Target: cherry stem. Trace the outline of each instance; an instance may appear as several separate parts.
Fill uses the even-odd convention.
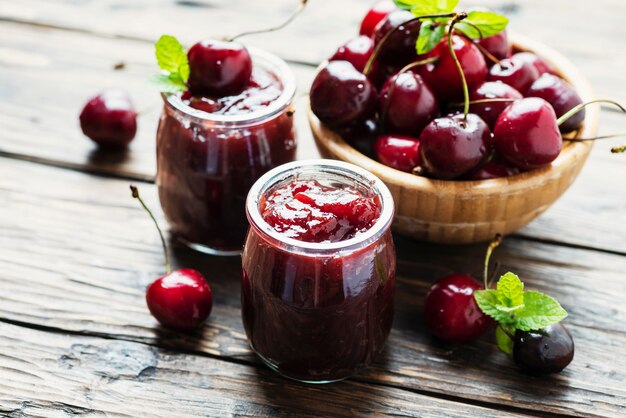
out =
[[[464,115],[463,119],[466,123],[470,105],[469,100],[469,91],[466,79],[461,65],[455,52],[453,47],[452,40],[454,32],[454,25],[467,17],[467,13],[462,12],[455,15],[449,24],[448,35],[448,47],[454,62],[460,75],[462,83],[464,98],[464,106],[463,111]]]
[[[269,28],[249,31],[243,32],[235,36],[225,39],[230,42],[231,42],[239,38],[246,36],[264,33],[268,33],[280,30],[290,24],[294,19],[300,15],[305,8],[309,0],[300,0],[300,4],[284,22],[277,26]]]
[[[164,256],[165,257],[166,273],[168,274],[172,272],[169,254],[167,248],[166,241],[157,221],[152,212],[147,206],[141,197],[140,198],[138,187],[131,185],[130,187],[133,198],[137,199],[151,218],[155,225],[159,234],[161,240]]]
[[[557,119],[557,125],[560,126],[573,116],[584,108],[588,105],[596,103],[605,103],[612,104],[618,107],[622,112],[626,113],[626,109],[619,103],[615,101],[607,99],[597,99],[585,103],[579,104]]]
[[[483,46],[477,42],[473,42],[474,44],[482,53],[484,55],[495,64],[500,64],[500,60],[497,58]]]
[[[626,136],[626,132],[619,132],[621,133],[609,134],[595,137],[591,138],[563,138],[564,141],[577,142],[583,142],[596,140],[601,139],[607,139]]]
[[[406,26],[412,23],[417,22],[423,19],[438,18],[455,17],[457,13],[443,13],[439,14],[436,14],[419,16],[402,23],[396,26],[391,30],[387,32],[375,47],[373,52],[366,64],[364,68],[363,73],[367,76],[370,72],[376,59],[380,53],[381,49],[391,36],[393,34],[398,31],[401,26]]]
[[[513,102],[519,99],[507,98],[487,98],[485,99],[478,99],[469,101],[470,105],[475,104],[493,103],[502,102]],[[453,106],[461,106],[464,104],[460,102],[451,102],[450,105]]]
[[[490,283],[488,271],[489,271],[489,261],[493,252],[495,248],[499,246],[502,241],[502,234],[497,234],[488,246],[485,257],[483,277],[485,289],[490,289]]]
[[[622,153],[626,152],[626,145],[621,145],[623,146],[619,146],[611,148],[611,153]]]
[[[399,78],[399,75],[419,66],[424,65],[438,61],[439,57],[431,57],[425,59],[413,62],[408,64],[404,67],[394,76],[393,81],[388,91],[383,108],[380,119],[381,121],[380,125],[380,129],[381,133],[384,132],[384,127],[388,110],[389,104],[390,106],[391,97],[396,88],[396,84]]]

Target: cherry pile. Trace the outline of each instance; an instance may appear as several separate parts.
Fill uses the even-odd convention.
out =
[[[311,109],[323,123],[340,134],[358,150],[393,168],[437,179],[478,180],[509,176],[548,165],[558,157],[563,145],[562,134],[574,131],[580,127],[584,118],[584,109],[564,120],[556,121],[583,101],[569,83],[557,75],[552,67],[540,57],[530,52],[514,52],[507,38],[506,30],[483,39],[471,39],[449,24],[445,29],[452,31],[449,45],[447,34],[427,53],[417,56],[416,45],[422,21],[409,11],[396,8],[391,0],[383,0],[374,5],[363,19],[359,35],[340,47],[316,76],[310,91]],[[469,114],[463,114],[464,88],[468,88]],[[456,59],[460,65],[462,77],[456,63]]]

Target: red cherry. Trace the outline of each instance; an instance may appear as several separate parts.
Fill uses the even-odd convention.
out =
[[[374,47],[374,43],[372,39],[366,36],[361,35],[349,41],[340,47],[330,59],[330,61],[341,61],[341,60],[350,62],[359,72],[363,72],[364,68],[372,54]]]
[[[394,2],[390,0],[382,0],[375,3],[372,7],[367,13],[363,19],[360,28],[360,34],[365,36],[372,37],[375,27],[384,19],[385,19],[390,12],[396,9]]]
[[[494,144],[499,155],[517,167],[524,170],[536,168],[549,164],[557,158],[562,148],[562,138],[558,128],[556,115],[551,105],[541,98],[525,98],[514,102],[505,109],[496,121],[494,132]]]
[[[425,324],[436,337],[445,342],[454,343],[462,343],[471,341],[479,337],[489,328],[493,325],[493,320],[480,310],[474,299],[474,291],[484,289],[473,277],[465,274],[452,274],[436,281],[431,287],[425,299],[424,312]]]
[[[481,167],[477,170],[469,174],[466,178],[468,180],[484,180],[497,178],[508,177],[519,173],[518,169],[507,164],[503,162],[497,161],[490,161]]]
[[[393,65],[402,66],[417,59],[417,55],[415,47],[420,27],[419,21],[414,21],[415,17],[412,13],[406,10],[394,10],[383,20],[377,25],[374,31],[373,38],[376,46],[380,43],[388,33],[397,28],[385,41],[384,45],[380,49],[377,59],[388,65]]]
[[[547,101],[553,108],[557,117],[560,117],[576,106],[582,104],[582,100],[572,86],[560,77],[546,73],[533,83],[526,93],[526,97],[539,97]],[[562,133],[570,132],[578,128],[584,120],[585,116],[584,108],[568,119],[559,127]]]
[[[539,75],[546,73],[554,74],[554,71],[551,66],[537,55],[529,52],[520,52],[513,55],[514,59],[518,61],[525,62],[532,65],[538,71]]]
[[[213,301],[212,290],[202,274],[192,269],[180,269],[161,277],[153,282],[147,289],[146,298],[148,307],[152,315],[164,326],[177,330],[187,332],[196,328],[206,320],[211,312]]]
[[[418,72],[426,82],[434,91],[440,102],[444,102],[462,98],[463,93],[463,89],[461,77],[449,49],[447,39],[444,39],[430,52],[425,57],[440,57],[437,62],[424,65],[418,68]],[[471,42],[461,36],[453,35],[453,48],[462,68],[469,88],[473,87],[484,82],[487,72],[487,68],[485,60],[479,49]]]
[[[481,118],[473,114],[468,114],[465,122],[461,113],[436,119],[424,128],[420,136],[420,162],[425,173],[440,179],[454,179],[470,172],[482,164],[490,155],[492,148],[492,141],[490,129]]]
[[[341,127],[365,119],[374,111],[376,103],[376,92],[375,88],[365,75],[355,69],[353,65],[346,61],[332,61],[316,75],[311,87],[310,96],[311,109],[320,120],[331,127]]]
[[[124,92],[119,90],[108,90],[88,100],[82,111],[79,118],[82,131],[87,136],[102,147],[109,148],[120,148],[125,146],[132,141],[135,136],[137,128],[137,114],[128,95]]]
[[[374,150],[378,161],[388,166],[404,172],[411,172],[419,164],[419,140],[415,138],[404,136],[385,135],[379,137],[374,144]]]
[[[379,100],[379,112],[384,120],[384,128],[390,132],[409,135],[417,137],[425,126],[439,114],[438,102],[430,88],[418,74],[408,71],[396,75],[388,79],[382,87]],[[393,85],[393,89],[390,99],[388,94]]]
[[[378,136],[379,129],[378,128],[378,122],[376,118],[370,118],[363,121],[356,122],[338,130],[339,135],[362,154],[372,157],[374,157],[373,146]]]
[[[487,76],[487,81],[500,81],[507,84],[524,94],[532,84],[540,75],[536,68],[533,65],[518,58],[515,55],[510,58],[502,60],[491,67]]]
[[[197,95],[203,95],[224,96],[239,93],[249,84],[252,73],[252,59],[246,47],[239,43],[215,40],[204,40],[193,45],[188,52],[190,72],[188,83],[190,90]]]
[[[470,91],[470,101],[486,99],[520,99],[524,96],[512,87],[502,82],[486,82],[477,86]],[[498,117],[502,112],[511,102],[506,102],[494,102],[470,104],[470,112],[474,113],[481,117],[489,126],[492,130]]]
[[[510,57],[512,53],[512,47],[508,41],[507,31],[503,31],[495,35],[490,36],[478,41],[479,44],[484,48],[492,55],[499,60],[505,59]]]

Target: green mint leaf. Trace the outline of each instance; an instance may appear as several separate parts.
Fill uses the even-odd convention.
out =
[[[186,52],[183,46],[175,37],[168,35],[162,35],[156,43],[155,46],[155,53],[158,64],[161,69],[170,73],[171,74],[177,74],[183,82],[186,82],[189,76],[189,66]]]
[[[508,355],[512,354],[513,348],[513,341],[509,335],[514,335],[515,329],[509,326],[505,326],[499,325],[496,329],[496,340],[498,348],[503,352]]]
[[[513,317],[510,313],[502,311],[499,307],[500,303],[497,292],[498,291],[490,289],[488,290],[478,290],[473,293],[478,306],[482,312],[496,320],[498,322],[504,324],[509,324],[513,323]]]
[[[445,34],[445,26],[437,24],[431,21],[426,21],[421,24],[418,38],[416,44],[416,50],[418,55],[426,54],[432,50],[441,40]]]
[[[524,294],[524,308],[515,312],[515,328],[525,331],[538,330],[550,325],[557,323],[564,319],[568,314],[555,299],[551,297],[535,291],[526,291]]]
[[[156,74],[149,77],[148,82],[157,88],[160,92],[169,93],[182,92],[187,90],[186,84],[181,80],[178,74]]]
[[[418,16],[443,13],[449,13],[453,11],[458,4],[460,0],[394,0],[395,5],[402,9],[410,10],[414,15]]]
[[[508,23],[508,19],[504,16],[492,12],[482,11],[470,11],[467,18],[455,25],[455,29],[460,31],[470,38],[475,39],[485,38],[496,34],[504,30]]]
[[[524,303],[524,286],[518,276],[513,273],[509,272],[500,277],[497,283],[497,290],[498,298],[501,304],[510,311],[519,309]]]

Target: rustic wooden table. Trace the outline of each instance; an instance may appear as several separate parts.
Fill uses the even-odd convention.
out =
[[[175,264],[200,269],[210,279],[216,296],[213,314],[203,330],[191,336],[160,330],[144,305],[144,288],[164,271],[162,255],[153,225],[129,195],[128,183],[137,183],[151,206],[157,209],[154,140],[159,107],[158,94],[144,83],[146,76],[155,70],[152,44],[162,32],[174,34],[188,44],[205,37],[230,35],[281,20],[294,6],[296,0],[253,1],[249,0],[0,0],[0,416],[134,416],[319,415],[332,416],[379,415],[457,416],[461,415],[626,416],[626,157],[608,153],[615,141],[597,143],[581,175],[565,196],[539,219],[507,239],[495,255],[504,270],[516,271],[528,286],[557,297],[571,314],[566,322],[576,341],[576,359],[561,375],[537,379],[520,374],[488,336],[471,345],[444,345],[432,339],[422,326],[421,313],[424,294],[433,279],[456,270],[480,274],[484,246],[438,246],[396,237],[399,267],[395,325],[385,351],[370,369],[347,381],[329,386],[309,386],[285,380],[262,365],[249,350],[240,319],[240,259],[202,256],[175,245]],[[507,0],[481,3],[505,10],[511,18],[511,29],[532,36],[563,52],[589,77],[599,96],[626,100],[626,60],[624,52],[626,3],[622,0]],[[284,57],[295,71],[301,92],[306,92],[317,63],[353,34],[370,1],[314,0],[296,23],[279,33],[260,35],[245,40]],[[111,85],[129,90],[142,112],[138,137],[127,154],[114,156],[98,153],[78,128],[77,114],[88,96]],[[299,115],[300,158],[317,156],[300,101]],[[602,133],[624,131],[626,118],[608,108],[603,110]],[[125,69],[113,69],[121,61]]]

